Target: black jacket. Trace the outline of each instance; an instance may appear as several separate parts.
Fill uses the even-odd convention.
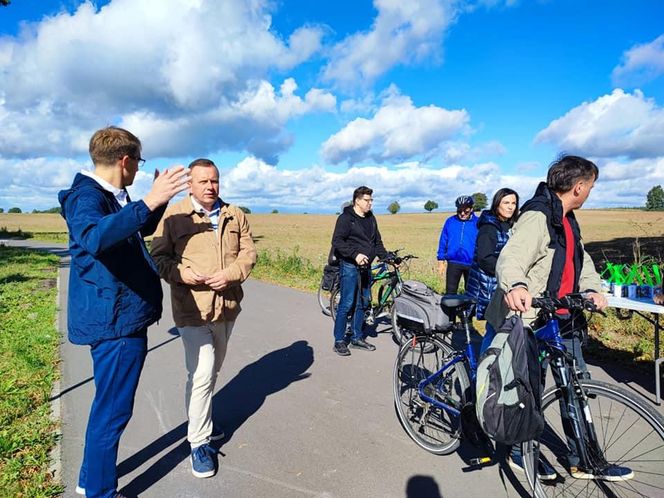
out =
[[[563,210],[561,201],[555,193],[551,191],[545,183],[541,182],[538,187],[533,198],[526,202],[521,209],[521,214],[530,211],[539,211],[546,215],[550,239],[550,246],[554,251],[553,263],[549,276],[546,289],[550,292],[552,296],[558,296],[566,257],[565,251],[566,243],[563,222]],[[579,280],[584,260],[580,229],[573,212],[569,212],[567,216],[574,236],[574,271],[575,269],[573,292],[579,292]]]
[[[370,264],[376,256],[382,259],[387,258],[387,252],[383,244],[376,220],[372,212],[367,213],[364,219],[356,214],[352,206],[347,206],[337,220],[332,240],[332,244],[336,257],[341,260],[356,264],[355,259],[358,254],[365,254],[369,259]],[[367,230],[363,229],[366,225],[370,228]]]

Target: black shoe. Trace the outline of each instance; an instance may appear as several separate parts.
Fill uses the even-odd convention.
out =
[[[348,347],[344,341],[338,341],[334,343],[333,351],[337,353],[338,355],[343,356],[349,356],[351,353],[348,348]]]
[[[369,351],[373,351],[377,348],[376,347],[365,340],[363,339],[360,339],[356,340],[351,340],[350,347],[352,348],[361,349]]]

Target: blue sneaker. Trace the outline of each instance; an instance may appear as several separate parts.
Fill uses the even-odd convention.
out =
[[[594,479],[612,482],[620,481],[624,481],[634,478],[634,473],[630,468],[616,465],[610,465],[603,470],[593,473],[592,471],[583,469],[583,468],[574,466],[570,467],[570,475],[577,479],[587,479],[589,480]]]
[[[215,451],[207,443],[192,449],[191,456],[192,473],[195,477],[202,478],[206,478],[215,475],[216,471],[216,467],[214,459]]]
[[[538,475],[541,481],[552,481],[557,479],[557,473],[555,470],[545,459],[540,456],[538,463]],[[516,450],[513,449],[508,460],[508,464],[512,469],[523,473],[524,471],[523,457],[520,449]]]

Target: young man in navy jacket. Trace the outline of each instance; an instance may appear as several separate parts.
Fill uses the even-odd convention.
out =
[[[68,329],[70,343],[90,346],[96,390],[87,425],[83,458],[76,492],[88,497],[115,498],[123,496],[117,493],[116,461],[120,436],[132,416],[135,393],[147,351],[147,328],[162,316],[162,292],[158,272],[146,249],[143,238],[155,230],[169,200],[188,187],[188,174],[181,165],[156,176],[151,190],[142,201],[132,202],[124,188],[131,185],[141,163],[141,144],[138,138],[126,130],[112,126],[96,131],[90,140],[89,151],[95,167],[93,172],[82,172],[77,174],[70,189],[61,191],[59,197],[63,216],[68,224],[71,262],[68,303]]]

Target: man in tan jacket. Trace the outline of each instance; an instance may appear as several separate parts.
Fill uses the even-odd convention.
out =
[[[207,159],[197,159],[189,165],[191,176],[191,190],[189,196],[167,209],[157,229],[152,243],[151,254],[159,268],[160,276],[170,284],[173,317],[183,342],[188,376],[186,386],[185,401],[189,424],[187,437],[192,449],[191,456],[192,474],[197,477],[212,477],[216,472],[216,451],[208,445],[210,441],[223,438],[223,433],[213,434],[211,402],[217,376],[222,365],[243,294],[241,284],[249,275],[256,261],[256,252],[248,222],[243,211],[219,199],[219,172],[215,164]]]

